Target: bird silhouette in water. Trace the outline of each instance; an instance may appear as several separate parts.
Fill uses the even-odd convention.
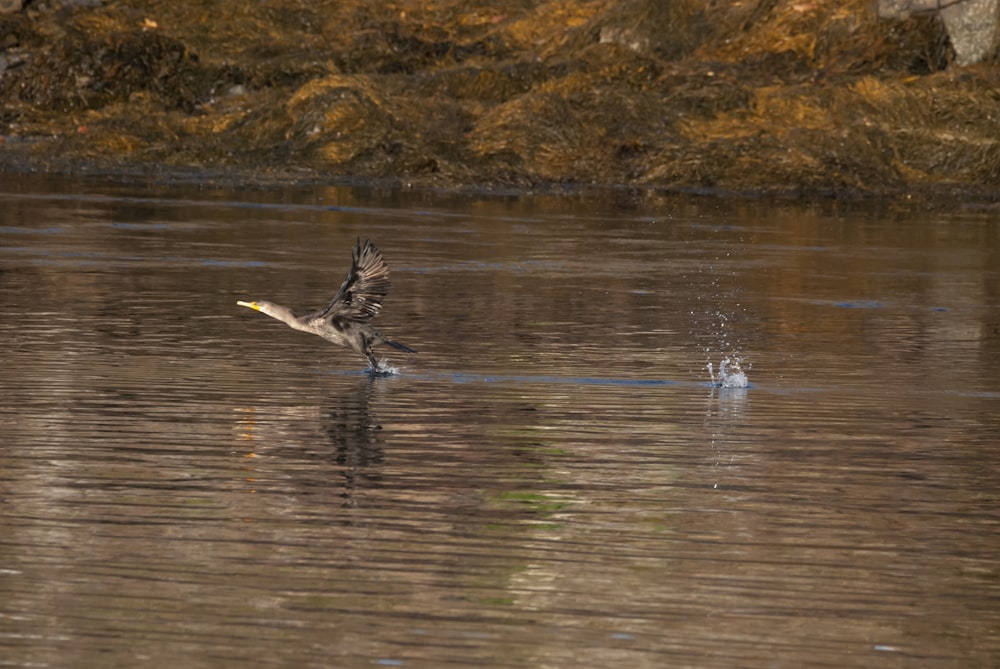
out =
[[[381,374],[385,373],[376,360],[371,346],[378,344],[386,344],[406,353],[417,353],[414,349],[385,337],[369,323],[382,310],[382,301],[390,290],[389,272],[380,252],[368,239],[362,243],[359,239],[353,251],[352,265],[342,286],[324,309],[299,317],[288,308],[268,301],[237,301],[238,305],[250,308],[284,322],[294,329],[318,335],[340,346],[348,347],[366,357],[372,374]]]

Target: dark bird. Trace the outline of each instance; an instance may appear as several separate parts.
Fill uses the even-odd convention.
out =
[[[334,297],[324,309],[299,317],[288,308],[268,301],[237,301],[238,305],[250,308],[282,321],[294,329],[318,335],[338,345],[348,347],[365,356],[373,374],[382,372],[372,351],[372,345],[386,344],[406,353],[417,353],[413,349],[398,342],[390,340],[377,331],[369,322],[382,310],[382,301],[390,290],[389,272],[380,252],[368,239],[363,243],[359,239],[353,253],[352,265],[344,282]]]

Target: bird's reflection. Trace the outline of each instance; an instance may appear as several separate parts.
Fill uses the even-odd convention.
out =
[[[246,463],[242,468],[253,492],[268,489],[278,491],[281,482],[300,494],[330,496],[339,494],[346,506],[355,506],[355,492],[376,487],[381,483],[384,454],[381,426],[372,412],[371,402],[383,379],[367,376],[339,385],[326,400],[310,405],[295,404],[288,406],[271,407],[266,412],[250,407],[240,410],[236,433],[244,447],[240,451]],[[338,475],[343,477],[343,490],[337,490]]]
[[[364,378],[349,392],[341,392],[330,397],[325,414],[324,429],[332,445],[336,464],[343,468],[345,505],[352,507],[355,503],[354,494],[357,489],[375,486],[382,479],[379,467],[384,461],[384,453],[381,435],[381,428],[370,409],[371,396],[378,384],[377,380]]]

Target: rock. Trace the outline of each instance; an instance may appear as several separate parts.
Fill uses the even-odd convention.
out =
[[[980,61],[992,51],[995,43],[999,0],[968,0],[964,2],[954,3],[940,11],[956,54],[957,65],[969,65]]]
[[[956,54],[956,65],[968,65],[976,63],[988,56],[995,46],[1000,0],[879,0],[878,11],[880,17],[903,19],[914,13],[938,12],[940,14]]]

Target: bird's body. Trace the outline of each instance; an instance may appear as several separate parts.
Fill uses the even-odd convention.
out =
[[[294,329],[318,335],[337,345],[348,347],[365,356],[373,372],[378,372],[380,368],[371,349],[374,344],[386,344],[404,352],[415,353],[413,349],[385,337],[369,323],[381,311],[383,298],[387,295],[391,284],[388,277],[388,269],[378,249],[368,239],[363,243],[359,240],[353,252],[353,261],[347,277],[337,293],[324,309],[299,317],[288,308],[268,301],[237,302],[238,305],[253,309],[284,322]]]

